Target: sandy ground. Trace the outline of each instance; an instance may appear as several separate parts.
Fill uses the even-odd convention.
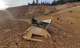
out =
[[[80,10],[70,10],[66,11],[55,13],[49,15],[45,15],[40,17],[38,17],[35,19],[41,20],[53,18],[53,19],[49,28],[47,29],[50,34],[51,34],[51,38],[45,39],[43,38],[45,37],[39,37],[41,39],[43,39],[43,42],[38,42],[28,41],[22,38],[24,31],[31,26],[31,24],[27,22],[17,21],[14,19],[9,19],[11,20],[7,19],[2,19],[4,20],[0,21],[0,48],[80,48],[80,21],[79,23],[80,19]],[[34,36],[34,38],[38,38],[38,37]],[[53,30],[55,29],[58,31]]]

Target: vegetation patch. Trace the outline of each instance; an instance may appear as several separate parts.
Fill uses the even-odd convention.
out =
[[[15,19],[21,21],[31,22],[31,20],[27,19]]]
[[[50,13],[54,13],[60,11],[58,10],[54,11],[50,11]]]

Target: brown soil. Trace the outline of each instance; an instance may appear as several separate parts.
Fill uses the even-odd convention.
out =
[[[16,19],[10,16],[9,18],[4,16],[5,17],[0,17],[0,48],[80,48],[80,21],[79,23],[80,17],[80,10],[76,10],[78,9],[74,10],[70,10],[54,13],[49,15],[45,15],[40,17],[41,16],[37,17],[36,18],[36,19],[41,20],[53,18],[52,22],[51,23],[51,24],[48,29],[47,29],[51,36],[51,38],[45,39],[44,37],[40,38],[42,37],[38,37],[41,39],[43,39],[43,42],[38,42],[28,41],[24,39],[22,38],[24,37],[22,37],[25,30],[29,28],[31,25],[31,24],[27,22],[18,21],[14,20]],[[38,38],[37,36],[34,36],[34,38]]]
[[[79,33],[80,29],[80,27],[79,23],[80,25],[79,20],[80,20],[79,17],[80,14],[79,13],[78,14],[79,10],[76,10],[72,12],[67,11],[58,13],[56,13],[45,16],[37,18],[35,18],[40,20],[53,18],[51,25],[48,29],[48,31],[51,35],[52,37],[53,38],[49,39],[40,38],[44,40],[43,42],[38,42],[28,41],[22,38],[24,32],[29,26],[30,28],[30,23],[26,22],[17,21],[13,20],[8,20],[5,24],[5,22],[2,24],[0,24],[0,48],[80,48],[80,31]],[[56,28],[57,31],[55,31]],[[35,38],[37,38],[36,36]]]
[[[80,21],[79,23],[80,17],[79,19],[80,15],[79,17],[80,13],[79,14],[80,10],[75,10],[71,11],[69,10],[67,11],[66,11],[55,13],[45,16],[37,18],[35,18],[41,20],[53,18],[51,25],[52,27],[48,28],[49,33],[51,34],[53,43],[57,46],[56,47],[56,48],[60,47],[61,48],[80,48]],[[56,29],[59,31],[57,32],[53,30],[55,28]],[[52,28],[53,26],[54,28]],[[55,41],[56,39],[56,42]],[[55,43],[54,43],[54,42],[55,42]]]

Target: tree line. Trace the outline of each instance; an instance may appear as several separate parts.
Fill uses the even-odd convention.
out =
[[[44,5],[52,5],[63,4],[71,2],[75,2],[80,1],[80,0],[55,0],[50,3],[50,2],[45,1],[44,3],[42,0],[40,4],[39,1],[40,0],[36,0],[36,3],[35,0],[33,0],[33,2],[32,3],[28,3],[28,5],[35,5],[39,4]]]

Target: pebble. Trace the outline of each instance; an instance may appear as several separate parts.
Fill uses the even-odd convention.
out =
[[[63,38],[61,35],[59,36],[62,38]]]
[[[70,35],[68,35],[68,37],[73,37]]]
[[[65,34],[67,33],[62,33]]]

